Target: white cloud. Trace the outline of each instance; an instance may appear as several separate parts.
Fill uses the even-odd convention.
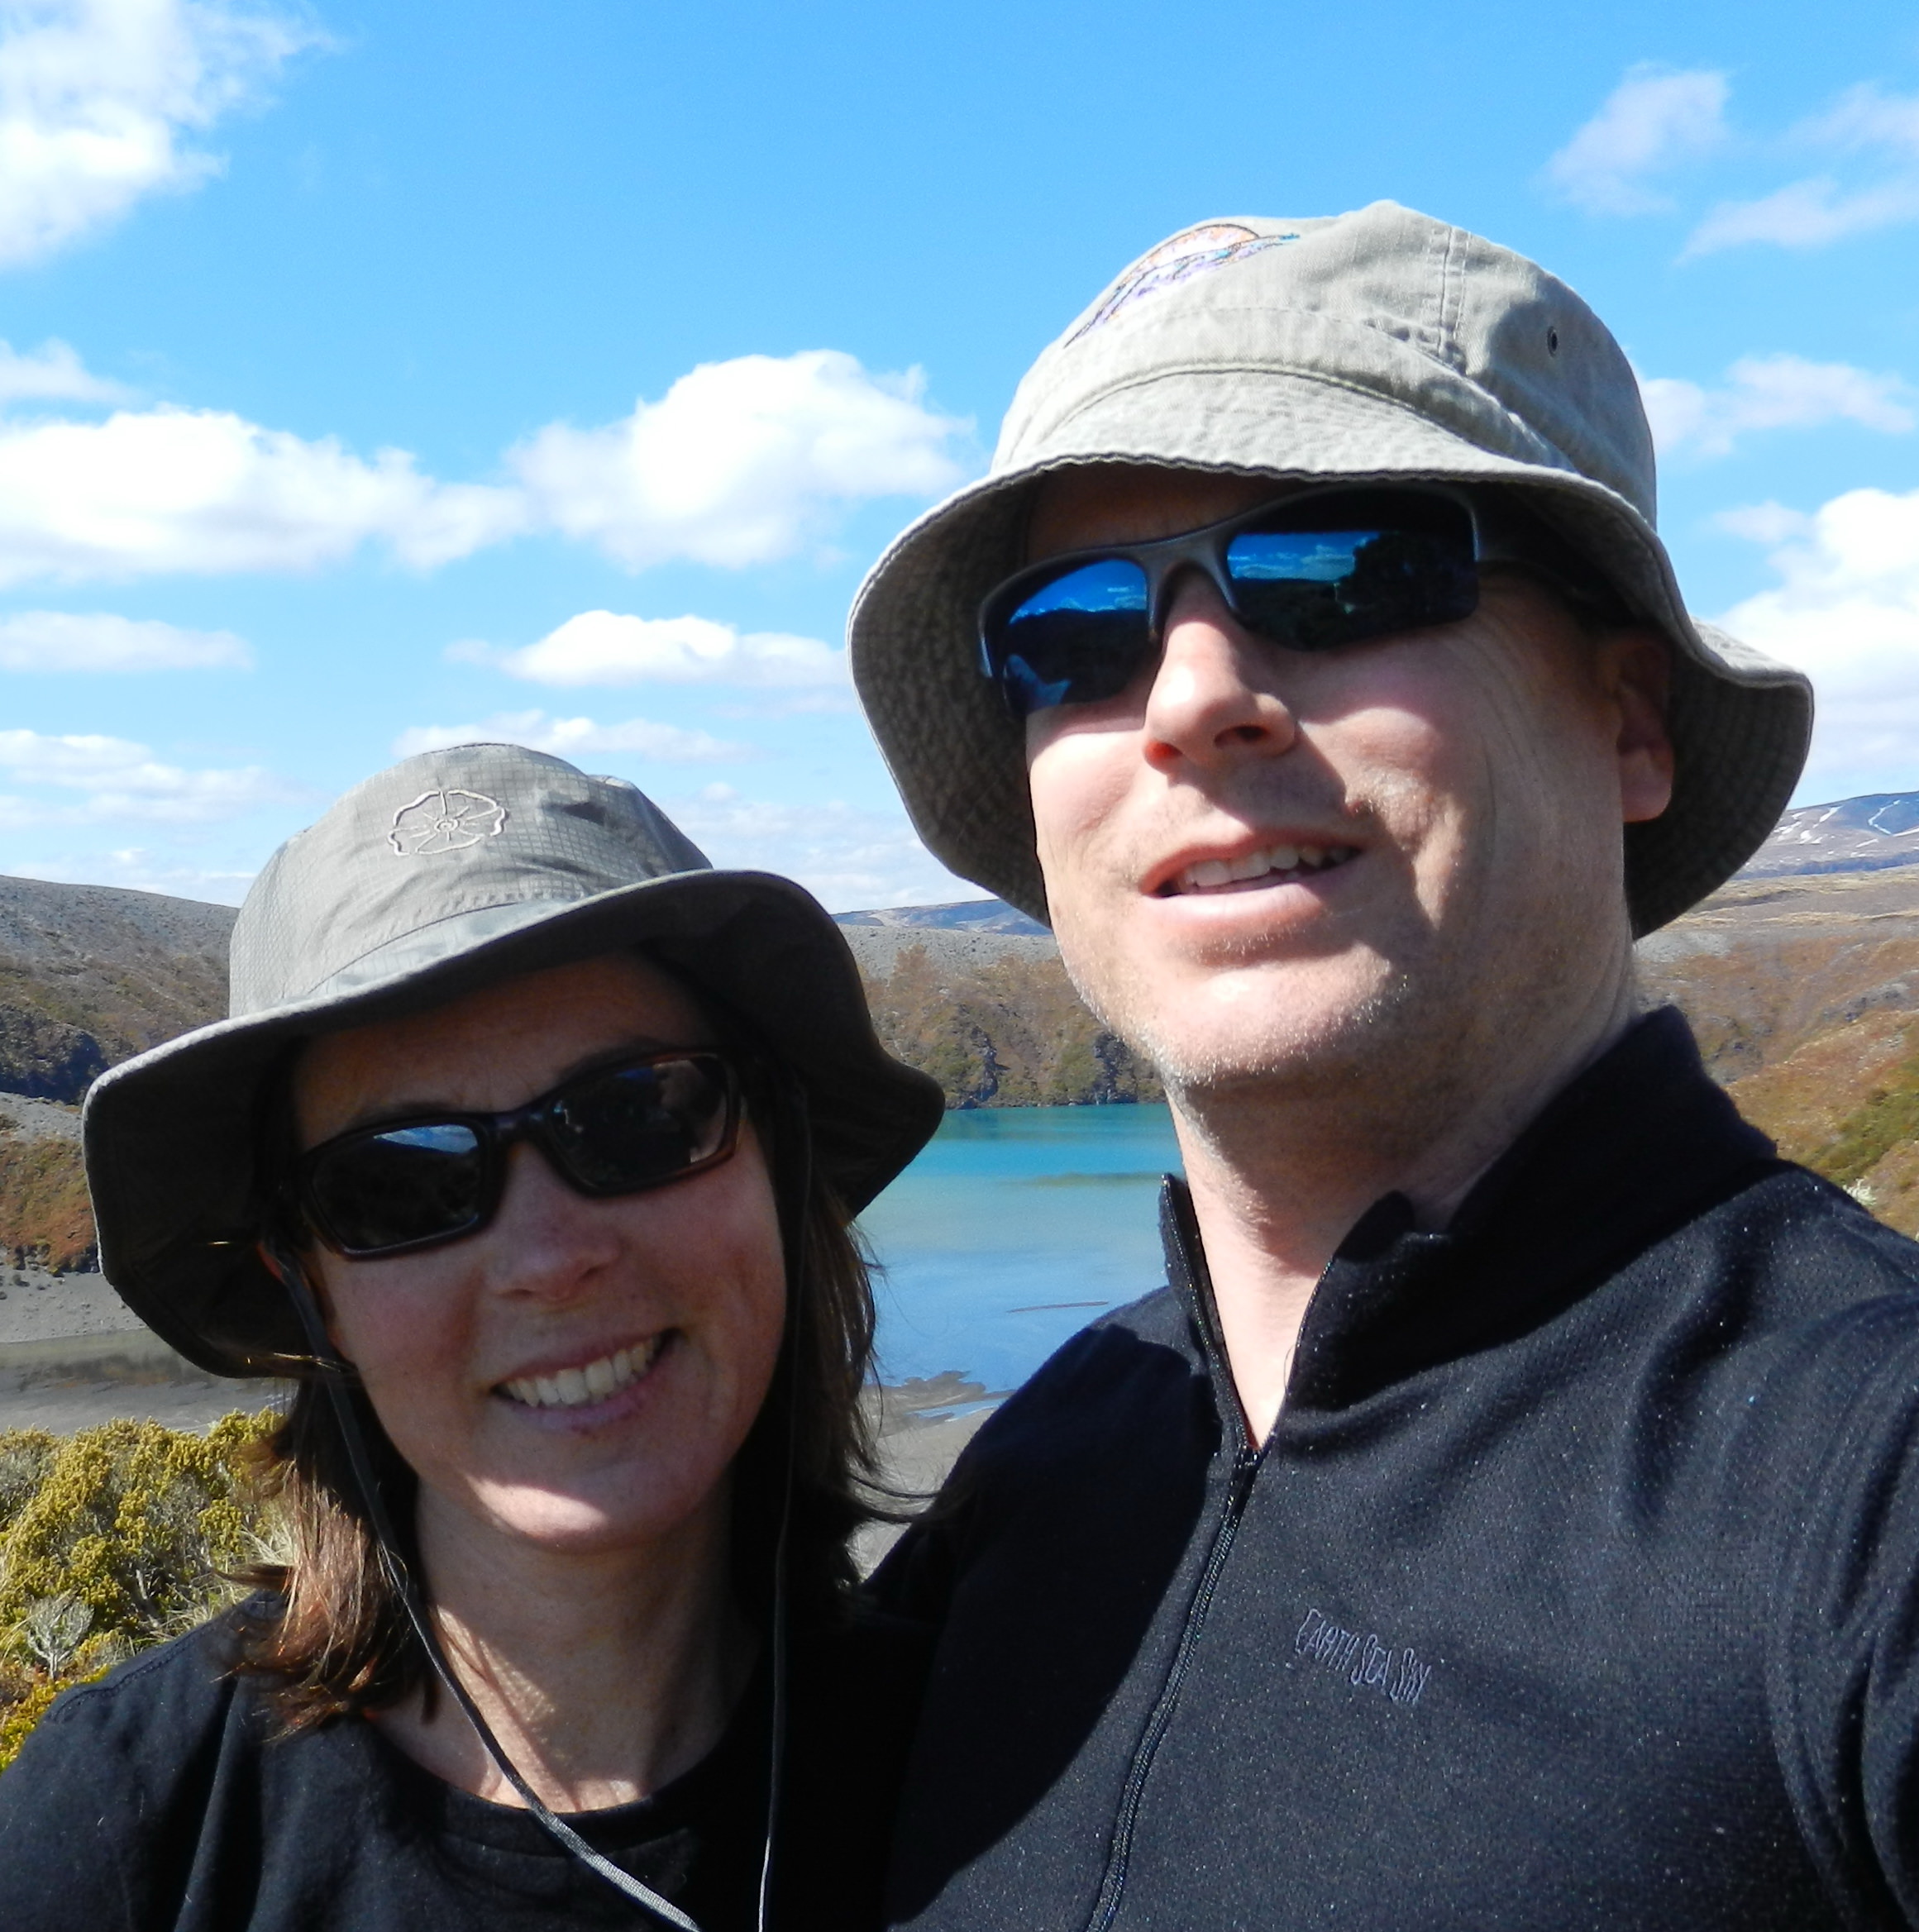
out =
[[[0,405],[19,401],[69,400],[88,402],[109,402],[122,399],[127,393],[122,385],[89,373],[69,344],[50,338],[36,351],[20,352],[0,340]]]
[[[122,819],[160,823],[198,823],[227,818],[264,804],[288,802],[303,794],[262,767],[193,770],[162,763],[145,744],[97,734],[48,735],[26,729],[0,730],[0,775],[13,784],[84,792],[86,799],[72,804],[0,795],[0,829],[41,824],[79,824]]]
[[[193,631],[154,620],[133,620],[114,614],[29,611],[0,618],[0,672],[117,673],[188,669],[250,668],[253,661],[248,645],[231,632]]]
[[[930,495],[952,485],[962,475],[950,445],[969,425],[932,413],[924,404],[922,375],[874,376],[846,353],[819,350],[780,359],[759,355],[700,365],[676,381],[658,403],[640,402],[628,418],[599,429],[551,424],[508,456],[543,521],[634,570],[675,557],[735,568],[792,555],[813,537],[828,508],[890,494]]]
[[[488,664],[516,678],[555,686],[617,685],[644,682],[723,682],[743,685],[805,686],[847,682],[846,653],[817,640],[781,633],[740,633],[732,627],[695,616],[655,620],[596,609],[574,616],[529,646],[504,651],[476,642],[456,643],[445,653],[450,659]]]
[[[1800,140],[1850,150],[1888,150],[1919,159],[1919,96],[1891,96],[1875,83],[1864,83],[1848,90],[1830,109],[1802,125],[1797,133]]]
[[[1720,513],[1711,518],[1713,524],[1727,533],[1758,544],[1775,547],[1793,538],[1810,535],[1814,527],[1812,517],[1772,500],[1760,504],[1736,507]]]
[[[589,718],[557,718],[538,709],[499,714],[470,724],[413,726],[401,732],[393,745],[397,757],[456,745],[481,742],[513,743],[571,760],[587,756],[627,754],[669,762],[736,761],[757,756],[754,747],[718,739],[709,734],[639,718],[603,725]]]
[[[465,554],[520,528],[524,510],[515,494],[483,486],[440,484],[417,471],[411,456],[389,449],[368,464],[329,437],[313,441],[255,426],[232,413],[162,407],[147,412],[117,411],[99,423],[60,421],[0,426],[0,585],[44,577],[68,581],[143,574],[304,570],[343,560],[367,539],[382,538],[405,563],[426,568]]]
[[[212,863],[188,863],[142,847],[131,847],[106,852],[83,852],[39,859],[8,859],[7,871],[13,875],[57,882],[111,886],[234,905],[241,901],[255,874],[236,866]]]
[[[1846,192],[1829,175],[1794,183],[1756,201],[1721,203],[1703,219],[1687,242],[1685,255],[1696,256],[1741,245],[1762,242],[1793,249],[1820,246],[1845,237],[1919,218],[1919,179],[1898,179]]]
[[[926,852],[900,811],[870,811],[841,801],[796,804],[752,799],[726,788],[709,787],[695,796],[660,800],[671,816],[718,866],[773,871],[798,880],[835,912],[977,897],[978,888],[958,880]]]
[[[1633,214],[1668,208],[1669,201],[1647,185],[1649,177],[1721,145],[1728,138],[1723,115],[1729,88],[1724,74],[1708,70],[1672,72],[1645,64],[1633,68],[1596,114],[1548,164],[1547,177],[1566,198],[1593,212]]]
[[[737,566],[785,556],[815,538],[833,513],[862,497],[936,492],[961,474],[947,446],[964,426],[932,414],[918,402],[918,379],[870,376],[851,356],[821,351],[703,365],[618,425],[589,432],[555,425],[507,456],[519,480],[503,484],[441,482],[421,472],[411,454],[389,448],[364,460],[331,436],[309,441],[224,412],[174,407],[117,410],[102,421],[0,422],[0,587],[36,579],[69,581],[157,574],[309,570],[341,561],[375,541],[413,568],[430,569],[530,530],[551,529],[590,541],[633,569],[675,558]],[[812,641],[761,634],[739,641],[732,661],[758,681],[787,675],[796,684],[819,663]],[[50,344],[36,357],[0,358],[0,401],[11,366],[24,382],[93,384],[70,351]],[[699,650],[683,637],[679,662],[696,665]]]
[[[1897,97],[1871,83],[1849,89],[1831,108],[1804,122],[1788,137],[1790,145],[1865,157],[1869,179],[1849,184],[1828,173],[1802,179],[1757,199],[1723,203],[1707,214],[1688,241],[1685,254],[1695,256],[1753,242],[1803,250],[1919,218],[1919,96]]]
[[[285,15],[217,0],[9,0],[0,7],[0,267],[34,260],[115,220],[149,194],[191,188],[219,169],[220,162],[191,139],[258,93],[293,55],[322,41],[312,29]]]
[[[1781,579],[1777,587],[1744,600],[1720,619],[1729,631],[1807,671],[1815,681],[1819,712],[1806,785],[1808,794],[1822,797],[1919,786],[1919,489],[1902,494],[1861,489],[1831,499],[1808,518],[1769,504],[1746,513],[1746,532],[1771,544],[1770,563]],[[1737,527],[1734,515],[1721,518],[1721,527]]]
[[[1752,432],[1789,427],[1811,427],[1845,420],[1885,433],[1907,433],[1917,423],[1911,389],[1897,375],[1873,374],[1845,364],[1818,363],[1787,354],[1744,357],[1730,366],[1723,387],[1711,389],[1676,378],[1644,379],[1640,386],[1656,444],[1662,456],[1689,447],[1692,453],[1706,457],[1726,456],[1741,436]]]

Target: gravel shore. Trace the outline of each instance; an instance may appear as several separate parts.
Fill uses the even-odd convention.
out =
[[[88,1338],[130,1331],[146,1332],[98,1272],[55,1275],[31,1264],[20,1267],[0,1265],[0,1349],[18,1343],[67,1338]]]
[[[0,1429],[35,1428],[61,1434],[117,1418],[151,1419],[174,1429],[202,1430],[234,1409],[255,1410],[282,1399],[289,1385],[212,1376],[186,1362],[136,1319],[97,1273],[53,1276],[42,1269],[0,1268]],[[884,1484],[908,1511],[937,1490],[953,1461],[1000,1397],[955,1373],[872,1391],[870,1399],[880,1439]],[[896,1525],[876,1525],[862,1534],[857,1550],[863,1567],[870,1567],[900,1533]]]

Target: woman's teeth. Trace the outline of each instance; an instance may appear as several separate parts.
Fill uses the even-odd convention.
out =
[[[1282,844],[1251,852],[1234,860],[1203,860],[1183,869],[1172,882],[1172,890],[1180,894],[1210,891],[1253,880],[1333,868],[1357,856],[1357,847]]]
[[[665,1338],[661,1334],[580,1367],[561,1370],[553,1374],[514,1378],[499,1386],[509,1398],[525,1405],[537,1407],[570,1407],[599,1400],[637,1378],[652,1364]]]

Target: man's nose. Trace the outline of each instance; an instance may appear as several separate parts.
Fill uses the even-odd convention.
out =
[[[1162,647],[1145,709],[1146,757],[1167,771],[1182,763],[1211,767],[1251,756],[1271,756],[1288,750],[1297,739],[1297,719],[1273,686],[1274,655],[1282,648],[1262,641],[1239,624],[1212,583],[1197,571],[1190,571],[1174,587],[1163,629]]]
[[[612,1217],[595,1210],[599,1205],[580,1195],[556,1171],[541,1149],[523,1141],[509,1149],[504,1185],[496,1214],[481,1238],[488,1245],[487,1267],[494,1286],[501,1292],[562,1302],[577,1293],[619,1257],[620,1241]]]

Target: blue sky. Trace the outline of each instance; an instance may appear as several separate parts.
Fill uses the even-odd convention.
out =
[[[1872,0],[1807,17],[1802,6],[1178,4],[1130,0],[668,7],[642,0],[241,7],[210,0],[0,0],[0,871],[236,899],[275,843],[399,751],[479,727],[631,777],[678,815],[717,860],[790,871],[838,909],[971,896],[914,843],[848,693],[840,647],[846,608],[866,565],[919,508],[981,467],[1013,386],[1034,354],[1132,255],[1210,215],[1329,213],[1392,196],[1535,255],[1595,303],[1640,370],[1662,444],[1663,524],[1693,607],[1815,672],[1822,721],[1803,800],[1919,785],[1919,17]]]

